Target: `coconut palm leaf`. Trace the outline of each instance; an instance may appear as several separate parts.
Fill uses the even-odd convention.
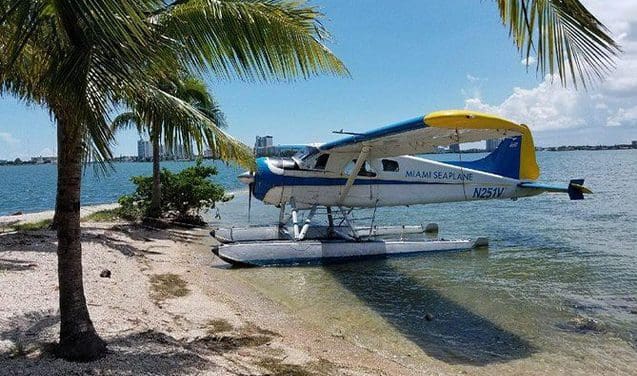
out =
[[[521,54],[528,59],[533,54],[537,55],[537,70],[542,74],[558,74],[564,86],[569,80],[576,86],[580,83],[586,86],[605,77],[614,67],[615,58],[621,51],[619,46],[612,38],[607,28],[577,0],[497,0],[502,22],[508,26],[509,32]]]
[[[319,73],[348,74],[346,67],[323,43],[330,36],[319,21],[324,16],[313,7],[308,6],[302,1],[254,0],[227,0],[223,1],[203,0],[180,1],[160,14],[160,21],[164,33],[178,42],[183,52],[180,57],[193,67],[212,70],[217,77],[237,77],[247,80],[289,80],[299,77],[306,78]]]

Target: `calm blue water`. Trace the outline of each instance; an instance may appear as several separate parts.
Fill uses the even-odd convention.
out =
[[[53,209],[55,205],[55,191],[57,175],[56,164],[38,165],[0,166],[0,215],[6,215],[17,211],[32,212]],[[152,163],[134,163],[114,163],[112,166],[114,170],[104,175],[95,171],[92,167],[86,168],[82,183],[82,204],[86,205],[116,202],[119,196],[132,192],[134,187],[129,178],[133,176],[152,174]],[[217,161],[206,160],[203,164],[216,166],[219,173],[215,180],[229,189],[236,189],[240,187],[240,183],[236,179],[237,169]],[[162,166],[172,171],[178,171],[193,164],[193,162],[162,162]]]
[[[486,201],[379,209],[376,222],[395,225],[437,222],[444,238],[490,237],[489,250],[415,256],[320,267],[233,269],[227,271],[249,283],[308,322],[415,369],[431,357],[453,366],[456,371],[477,374],[637,374],[637,166],[637,150],[591,152],[539,152],[538,157],[543,181],[567,181],[571,178],[585,178],[587,186],[595,192],[583,201],[569,201],[566,195],[544,195],[516,201]],[[54,207],[55,166],[0,167],[0,213],[49,209]],[[121,194],[131,192],[130,175],[150,174],[151,163],[123,163],[114,165],[116,172],[98,180],[89,169],[84,180],[83,204],[112,202]],[[247,223],[247,193],[238,191],[235,199],[218,207],[222,223],[238,225]],[[272,224],[277,219],[278,211],[253,200],[252,223]],[[216,163],[219,168],[218,181],[230,190],[244,189],[235,180],[238,169]],[[576,316],[597,320],[601,331],[578,330],[571,322]],[[183,168],[187,163],[164,163],[171,170]],[[426,313],[434,314],[431,322],[422,319]]]

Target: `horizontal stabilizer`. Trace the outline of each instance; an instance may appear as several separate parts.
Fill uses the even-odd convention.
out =
[[[580,200],[584,198],[583,193],[590,194],[593,192],[591,190],[583,186],[584,182],[584,179],[574,179],[569,182],[568,186],[558,185],[553,185],[540,183],[530,182],[521,182],[518,186],[522,188],[537,189],[548,192],[568,193],[570,200]]]
[[[568,190],[569,198],[572,200],[580,200],[584,198],[583,195],[584,193],[591,194],[592,192],[591,190],[583,186],[584,182],[584,179],[574,179],[569,182]]]

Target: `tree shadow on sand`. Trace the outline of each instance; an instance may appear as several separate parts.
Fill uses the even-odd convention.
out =
[[[385,260],[375,260],[368,265],[360,264],[344,264],[327,266],[326,270],[346,288],[382,317],[403,335],[417,345],[428,355],[452,364],[482,365],[505,362],[530,356],[536,350],[529,342],[449,299],[422,281],[404,274],[394,268]],[[427,317],[428,312],[433,316]]]
[[[56,338],[59,321],[59,314],[52,312],[31,312],[22,316],[17,316],[0,323],[0,341],[4,342],[9,341],[20,346],[22,350],[17,354],[11,349],[0,347],[0,360],[2,371],[8,374],[83,374],[87,373],[110,374],[183,374],[207,372],[212,374],[227,373],[227,369],[210,358],[243,348],[260,346],[269,343],[273,337],[262,333],[251,333],[234,336],[225,336],[211,335],[189,340],[179,340],[167,334],[152,330],[129,333],[106,339],[108,343],[108,352],[104,357],[94,362],[82,363],[73,363],[58,359],[53,355],[55,346],[52,342]]]

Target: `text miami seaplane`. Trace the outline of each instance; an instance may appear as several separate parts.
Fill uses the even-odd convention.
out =
[[[339,132],[349,136],[336,141],[309,147],[291,158],[258,158],[255,171],[242,174],[238,178],[249,186],[249,194],[266,204],[280,207],[279,223],[273,227],[220,228],[210,233],[223,243],[213,251],[222,259],[236,265],[271,265],[313,263],[365,257],[382,257],[398,254],[467,249],[488,244],[485,238],[470,240],[406,240],[405,234],[423,233],[438,228],[435,224],[424,226],[374,226],[375,209],[381,207],[496,199],[515,199],[537,195],[546,192],[565,192],[574,200],[583,199],[583,193],[592,193],[583,186],[583,180],[573,180],[563,186],[548,185],[535,182],[540,174],[536,160],[533,140],[529,127],[494,116],[466,110],[452,110],[437,112],[362,133]],[[441,162],[425,159],[416,155],[434,152],[439,147],[500,138],[504,139],[494,151],[482,159],[471,161]],[[353,209],[374,208],[370,225],[361,227],[354,224]],[[319,213],[327,215],[320,225],[316,217]],[[401,237],[393,240],[386,238],[392,235]]]

